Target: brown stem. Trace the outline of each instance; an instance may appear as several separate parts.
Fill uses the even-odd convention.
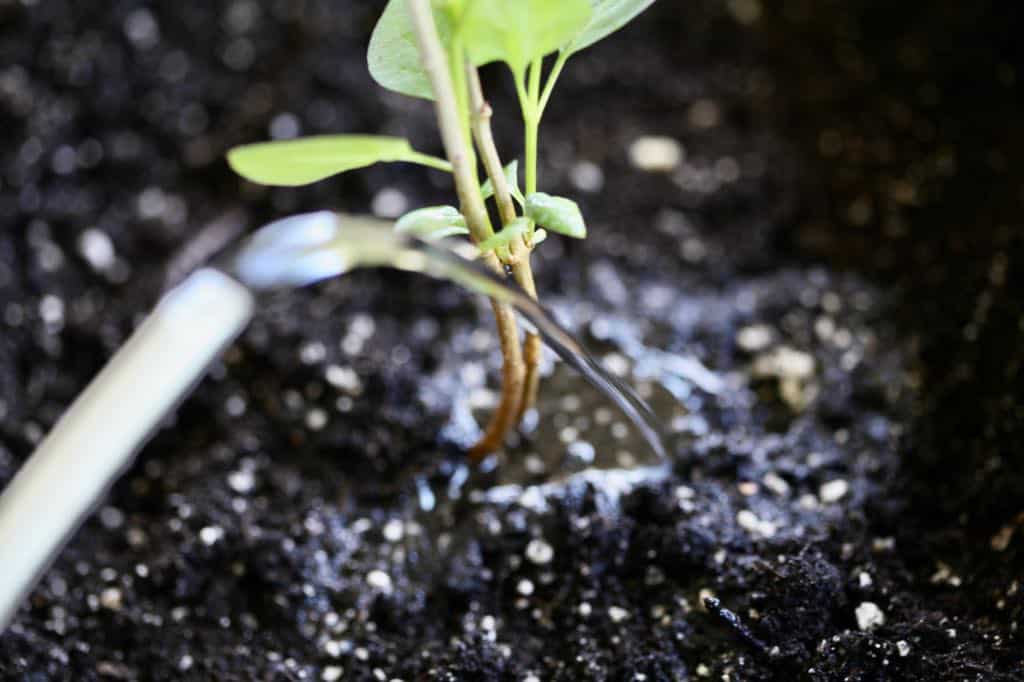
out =
[[[484,97],[478,71],[471,63],[467,62],[466,67],[469,92],[473,135],[485,169],[495,191],[495,197],[502,222],[505,226],[516,219],[517,215],[511,192],[494,139],[491,124],[493,110]],[[535,403],[539,386],[539,366],[542,350],[541,339],[535,333],[526,335],[524,350],[525,374],[523,385],[523,395],[516,419],[516,424]],[[538,299],[530,261],[531,250],[524,240],[516,239],[511,246],[511,263],[513,275],[517,282],[533,299]]]
[[[437,118],[447,157],[450,161],[461,210],[466,219],[473,240],[478,243],[494,235],[485,204],[479,190],[479,180],[471,147],[463,131],[463,122],[448,60],[434,21],[430,0],[408,0],[408,7],[417,38],[424,69],[429,77],[435,96]],[[492,299],[504,363],[501,400],[482,438],[470,451],[471,457],[478,459],[501,447],[508,432],[516,423],[521,411],[525,373],[516,319],[511,308]],[[500,262],[492,252],[484,257],[484,262],[497,273],[504,273]]]

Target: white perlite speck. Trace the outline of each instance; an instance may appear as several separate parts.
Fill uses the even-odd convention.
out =
[[[116,263],[116,253],[112,241],[106,233],[94,228],[90,228],[84,231],[81,235],[78,242],[79,252],[89,263],[93,269],[101,271],[111,268]]]
[[[782,497],[789,495],[791,488],[784,478],[773,472],[768,472],[763,476],[762,481],[765,487],[776,495]]]
[[[526,546],[526,557],[533,563],[539,565],[550,563],[553,558],[554,550],[548,543],[541,539],[534,539]]]
[[[751,353],[758,352],[766,349],[771,344],[774,334],[772,328],[766,325],[757,324],[748,326],[739,330],[736,337],[737,345],[744,351]]]
[[[737,524],[752,534],[769,538],[774,536],[777,530],[776,525],[770,521],[760,519],[755,513],[749,510],[741,510],[736,515]]]
[[[373,588],[389,595],[393,589],[392,579],[386,572],[379,570],[372,570],[367,576],[367,583]]]
[[[252,471],[243,468],[228,475],[228,484],[236,493],[243,494],[251,492],[255,485],[255,480]]]
[[[683,148],[676,140],[663,136],[644,136],[636,139],[629,148],[629,155],[631,163],[637,169],[648,172],[670,172],[682,163],[684,156]]]
[[[878,605],[872,602],[862,602],[855,610],[855,614],[859,629],[863,631],[870,631],[885,624],[885,617]]]
[[[114,611],[119,611],[122,607],[123,597],[120,589],[111,587],[103,590],[100,596],[100,604],[106,609]]]
[[[630,614],[626,609],[617,606],[613,606],[608,609],[608,615],[614,623],[619,623],[629,618]]]
[[[225,533],[224,529],[218,526],[206,526],[199,531],[199,539],[204,545],[211,546],[223,538]]]
[[[900,657],[905,657],[910,654],[911,649],[910,645],[904,640],[899,640],[896,644],[898,652]]]
[[[815,360],[810,354],[786,346],[782,346],[770,352],[760,356],[755,360],[754,371],[755,376],[786,378],[805,380],[812,378],[815,371]]]
[[[321,679],[327,682],[333,682],[340,679],[343,673],[343,669],[339,666],[326,666],[322,672]]]
[[[837,502],[845,496],[849,491],[849,483],[843,479],[838,479],[826,483],[820,486],[819,492],[819,496],[822,502],[828,504]]]
[[[383,537],[389,542],[396,543],[402,540],[405,532],[403,522],[396,519],[386,523],[383,529]]]

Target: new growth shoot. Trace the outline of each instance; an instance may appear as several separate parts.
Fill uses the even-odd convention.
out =
[[[250,181],[273,186],[300,186],[382,162],[410,162],[452,175],[458,206],[432,206],[411,211],[396,222],[395,229],[427,240],[463,236],[474,242],[483,261],[498,274],[510,269],[516,281],[534,300],[537,296],[530,256],[551,232],[579,240],[586,236],[586,224],[576,202],[539,191],[538,162],[540,125],[558,79],[570,57],[618,30],[652,4],[650,0],[390,0],[372,33],[367,59],[371,75],[381,86],[408,96],[434,101],[446,160],[418,152],[406,139],[373,135],[334,135],[248,145],[232,149],[228,156],[232,169]],[[471,450],[475,458],[497,450],[535,402],[539,383],[540,339],[531,333],[521,342],[515,316],[506,305],[492,300],[504,362],[501,400],[481,440]],[[482,89],[477,67],[500,61],[509,68],[518,97],[524,130],[523,159],[504,163],[491,133],[492,110]],[[486,204],[493,200],[501,225],[493,225]],[[486,182],[480,183],[479,167],[485,172]]]

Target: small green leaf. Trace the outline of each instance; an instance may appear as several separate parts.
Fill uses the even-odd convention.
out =
[[[544,57],[570,42],[587,25],[591,15],[591,0],[473,0],[467,8],[459,30],[474,64],[481,65],[496,61],[505,61],[519,77],[534,59]]]
[[[509,185],[511,195],[521,206],[525,205],[525,198],[520,189],[518,175],[518,168],[519,164],[518,160],[513,160],[503,168]],[[481,187],[481,194],[485,202],[492,197],[495,192],[492,181],[488,178]]]
[[[427,240],[435,240],[457,235],[468,235],[469,231],[464,216],[453,206],[433,206],[419,209],[406,214],[397,221],[394,227],[395,231]]]
[[[524,218],[517,218],[491,237],[478,244],[478,248],[483,252],[493,251],[506,248],[514,239],[522,237],[526,232],[528,228],[528,221]]]
[[[572,54],[588,47],[620,29],[653,4],[654,0],[589,0],[593,10],[589,20],[585,27],[565,48],[567,54]]]
[[[541,228],[535,230],[531,241],[531,248],[536,248],[540,244],[546,240],[549,235],[547,231]]]
[[[370,74],[377,83],[388,89],[413,97],[434,100],[434,94],[430,80],[422,65],[414,27],[407,6],[407,0],[390,0],[376,25],[371,37],[367,57]],[[450,41],[452,30],[446,12],[434,9],[435,20],[443,44],[447,46]]]
[[[412,162],[443,170],[450,170],[450,165],[444,160],[416,152],[404,138],[364,135],[339,135],[335,136],[321,136],[247,145],[234,148],[228,154],[229,165],[241,176],[256,183],[275,186],[299,186],[309,184],[340,173],[369,166],[379,162]]]
[[[576,202],[566,198],[553,196],[539,192],[530,195],[527,199],[526,206],[526,216],[538,225],[547,229],[573,238],[582,239],[586,237],[587,232],[583,216]]]

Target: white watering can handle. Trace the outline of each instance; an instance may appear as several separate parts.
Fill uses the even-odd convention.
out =
[[[196,383],[213,360],[244,329],[254,313],[253,295],[243,286],[218,270],[202,269],[167,294],[152,313],[72,405],[0,495],[0,633],[7,627],[19,606],[57,554],[117,478],[129,466],[138,450]]]

